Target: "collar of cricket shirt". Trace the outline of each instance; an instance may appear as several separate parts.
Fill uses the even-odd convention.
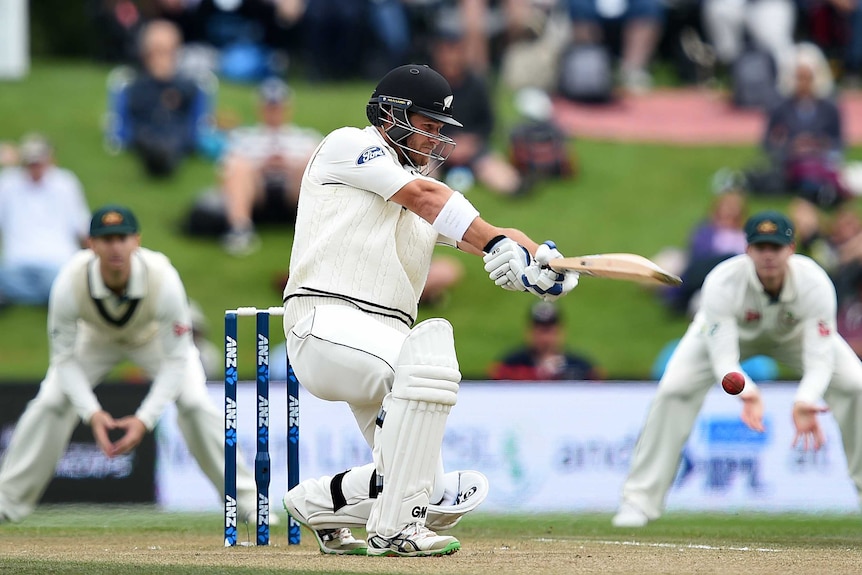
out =
[[[135,252],[132,256],[131,261],[131,271],[125,294],[121,299],[141,299],[145,296],[147,291],[146,272],[146,267],[139,252]],[[98,262],[98,258],[93,258],[90,262],[88,268],[89,282],[91,294],[94,299],[105,299],[116,295],[106,286],[99,270]]]
[[[765,295],[769,300],[769,304],[778,303],[783,303],[791,301],[795,299],[797,294],[796,285],[793,267],[793,256],[787,261],[787,270],[781,290],[777,298],[773,299],[770,295],[766,293],[763,284],[759,281],[753,261],[748,257],[749,264],[748,269],[749,281],[756,291]]]

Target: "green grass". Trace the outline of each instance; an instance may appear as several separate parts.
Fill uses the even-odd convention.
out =
[[[37,61],[25,81],[0,83],[0,140],[17,139],[29,130],[43,131],[55,142],[58,162],[80,176],[91,208],[109,202],[127,203],[139,214],[145,246],[168,253],[184,279],[189,296],[199,302],[211,326],[210,339],[219,343],[223,309],[239,305],[278,306],[282,297],[272,286],[273,278],[287,269],[292,238],[291,229],[264,229],[262,250],[244,260],[227,257],[215,242],[184,237],[177,230],[195,194],[216,182],[215,165],[192,158],[171,181],[150,181],[129,155],[110,156],[103,148],[100,127],[105,108],[107,68],[83,62]],[[742,167],[756,157],[755,145],[742,147],[635,145],[577,139],[571,143],[582,170],[576,180],[543,184],[527,197],[513,200],[499,197],[479,187],[468,193],[484,217],[497,225],[519,227],[538,240],[555,239],[564,255],[624,251],[650,256],[666,245],[684,245],[692,224],[704,215],[711,200],[710,177],[720,166]],[[576,291],[562,301],[571,347],[584,352],[605,367],[610,378],[647,378],[651,364],[663,344],[684,332],[686,319],[668,315],[651,292],[633,284],[586,278]],[[421,319],[442,314],[454,324],[462,372],[469,378],[484,378],[488,364],[522,339],[526,313],[534,298],[497,289],[487,278],[478,259],[458,253],[467,264],[467,275],[444,307],[422,311]],[[44,309],[15,308],[0,314],[0,379],[40,379],[45,372],[47,356]],[[327,132],[342,125],[365,125],[364,102],[373,85],[364,83],[313,85],[296,81],[296,122]],[[231,111],[246,123],[254,120],[254,87],[222,84],[218,98],[219,112]],[[506,110],[498,131],[498,142],[514,122],[507,94],[500,90],[501,109]],[[240,354],[244,375],[252,373],[251,358]],[[756,207],[785,203],[756,201]],[[240,336],[250,338],[250,324]]]

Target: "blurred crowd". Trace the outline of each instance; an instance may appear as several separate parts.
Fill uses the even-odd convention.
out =
[[[793,197],[792,216],[799,232],[798,250],[815,258],[834,277],[842,310],[841,331],[862,354],[862,229],[856,197],[862,190],[862,170],[847,158],[841,94],[858,87],[862,76],[862,6],[854,0],[91,0],[86,5],[98,37],[96,57],[112,65],[104,137],[108,153],[132,153],[152,178],[172,178],[192,153],[213,161],[213,177],[187,211],[186,232],[215,237],[230,255],[248,256],[259,246],[258,225],[292,226],[303,167],[323,136],[302,124],[288,80],[311,83],[380,78],[389,68],[412,61],[430,64],[451,83],[462,128],[451,134],[458,144],[440,177],[462,192],[477,184],[490,192],[513,198],[529,194],[544,178],[573,178],[579,169],[576,152],[554,117],[555,102],[603,103],[646,95],[659,83],[724,88],[731,105],[761,109],[765,119],[759,155],[743,168],[718,167],[703,221],[691,222],[691,236],[655,255],[657,262],[685,278],[682,288],[662,290],[658,297],[673,313],[692,314],[697,308],[697,292],[706,274],[717,263],[746,249],[742,228],[750,195]],[[55,164],[50,140],[34,132],[18,143],[0,146],[0,270],[0,303],[43,305],[55,271],[83,241],[88,211],[85,192],[72,171]],[[218,89],[224,81],[253,85],[259,119],[249,126],[218,119]],[[440,305],[464,274],[457,260],[441,260],[433,265],[423,305]],[[499,84],[513,92],[520,124],[502,137],[494,95]],[[528,328],[560,327],[558,313],[540,310],[529,317]],[[602,370],[580,357],[577,374],[600,380]],[[503,368],[504,360],[489,369],[496,378],[530,370]],[[559,341],[555,362],[566,356]]]

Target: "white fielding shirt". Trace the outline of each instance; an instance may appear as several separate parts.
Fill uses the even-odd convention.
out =
[[[295,238],[291,254],[289,279],[284,292],[286,307],[285,327],[289,328],[323,298],[329,303],[340,303],[356,307],[401,330],[411,327],[416,319],[418,302],[426,280],[435,244],[457,245],[454,240],[440,236],[429,223],[416,214],[390,200],[391,196],[415,178],[428,178],[409,166],[402,166],[395,151],[373,126],[363,129],[347,127],[335,130],[322,141],[309,162],[303,177],[299,199]]]
[[[151,431],[167,405],[175,400],[184,381],[188,360],[197,361],[191,330],[191,314],[186,294],[178,273],[163,254],[142,248],[132,255],[132,270],[125,297],[120,298],[105,286],[98,268],[98,259],[91,250],[81,250],[61,271],[52,288],[49,305],[48,324],[50,347],[50,369],[54,369],[64,391],[83,421],[88,422],[93,414],[101,408],[89,381],[81,367],[105,349],[115,347],[132,352],[150,345],[148,359],[159,364],[158,372],[149,374],[153,379],[150,390],[135,414]],[[126,322],[109,322],[98,306],[110,317],[119,320],[130,312]]]
[[[778,348],[800,353],[803,370],[796,397],[798,401],[816,403],[820,401],[831,380],[835,365],[834,338],[839,338],[836,328],[836,296],[834,286],[825,271],[810,258],[795,253],[788,261],[788,272],[779,297],[774,300],[766,293],[756,274],[753,261],[746,255],[735,256],[717,265],[707,276],[703,284],[701,306],[691,325],[705,338],[715,376],[719,380],[729,371],[740,371],[740,354],[745,357],[761,353],[769,355]],[[755,385],[747,378],[746,387]]]

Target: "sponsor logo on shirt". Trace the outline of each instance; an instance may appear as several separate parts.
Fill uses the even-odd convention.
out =
[[[818,324],[818,332],[821,337],[826,337],[831,334],[831,330],[827,323],[821,320]]]
[[[386,155],[384,151],[381,147],[377,146],[371,146],[362,151],[362,152],[357,159],[355,164],[360,165],[369,162],[375,158]]]
[[[175,336],[179,337],[190,331],[191,331],[191,326],[178,323],[174,323],[173,330]]]
[[[745,315],[745,322],[748,323],[759,321],[761,318],[761,314],[754,310],[746,310]]]

